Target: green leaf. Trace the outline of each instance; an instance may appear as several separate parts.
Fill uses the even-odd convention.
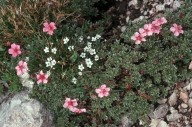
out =
[[[5,48],[4,50],[1,46],[0,49],[1,53],[3,51],[5,51]]]
[[[78,54],[77,52],[74,52],[72,56],[70,58],[71,61],[74,62],[77,60]]]

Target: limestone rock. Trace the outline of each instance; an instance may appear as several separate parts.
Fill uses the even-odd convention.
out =
[[[170,106],[174,106],[176,104],[177,100],[177,96],[175,92],[173,92],[171,96],[169,98],[168,102]]]
[[[50,123],[45,123],[44,121],[44,117],[47,116],[51,116],[51,115],[50,112],[46,111],[45,110],[41,104],[36,100],[35,99],[31,99],[28,94],[28,91],[23,91],[9,98],[5,101],[4,100],[0,106],[0,127],[42,127],[43,123],[47,125],[43,127],[54,127],[52,121],[52,117],[48,120],[49,122]],[[44,112],[43,114],[41,113]],[[45,121],[47,122],[47,120]],[[46,112],[48,113],[45,113]]]

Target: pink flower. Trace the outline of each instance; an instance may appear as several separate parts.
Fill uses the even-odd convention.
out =
[[[9,54],[12,54],[12,57],[15,57],[21,54],[20,45],[18,45],[14,43],[10,45],[12,46],[11,47],[8,51]]]
[[[17,72],[17,74],[18,76],[23,74],[27,72],[28,69],[27,64],[27,63],[23,61],[19,61],[18,65],[15,67],[15,68]]]
[[[44,25],[43,32],[47,32],[47,34],[52,35],[53,35],[53,31],[57,28],[56,27],[54,22],[49,23],[46,22],[42,25]]]
[[[151,30],[154,34],[155,33],[159,34],[161,29],[161,27],[157,21],[153,21],[151,25]]]
[[[147,36],[151,36],[153,34],[152,29],[152,25],[150,24],[145,24],[144,26],[145,34],[146,32]]]
[[[102,85],[97,89],[95,91],[98,95],[98,97],[102,98],[102,97],[110,95],[109,94],[110,88],[108,86],[107,88],[105,84],[104,84]]]
[[[174,23],[172,27],[171,26],[170,31],[174,33],[174,36],[179,36],[180,32],[182,34],[185,32],[182,30],[182,26],[175,23]]]
[[[139,44],[143,41],[146,41],[146,38],[145,40],[144,35],[137,32],[130,38],[135,41],[135,44]]]
[[[71,100],[70,98],[66,98],[65,101],[65,102],[63,106],[64,108],[68,108],[70,111],[74,112],[75,111],[74,108],[74,106],[75,108],[78,104],[76,99]]]
[[[147,36],[147,34],[143,28],[139,28],[139,32],[143,37]]]
[[[86,112],[86,111],[85,107],[84,109],[80,109],[75,107],[70,111],[80,114],[81,113]]]
[[[165,17],[160,17],[162,18],[159,18],[152,22],[156,22],[154,23],[158,25],[162,25],[166,23],[167,23],[167,21]]]
[[[44,73],[42,72],[44,71],[40,71],[40,72],[36,77],[38,81],[37,80],[37,84],[44,83],[45,85],[48,81],[48,75]]]

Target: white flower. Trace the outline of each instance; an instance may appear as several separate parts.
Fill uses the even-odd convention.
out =
[[[86,64],[88,68],[92,68],[91,67],[93,64],[90,58],[86,59],[85,60]]]
[[[90,39],[90,36],[87,36],[87,39]]]
[[[46,59],[48,60],[46,61],[50,61],[48,62],[52,61],[52,57],[50,57]]]
[[[84,52],[89,52],[91,48],[87,46],[85,47],[84,48]]]
[[[49,52],[49,48],[47,47],[45,47],[44,52],[47,53]]]
[[[51,75],[50,69],[49,72],[48,70],[46,74],[49,76]]]
[[[83,64],[82,63],[81,65],[78,65],[78,68],[81,72],[84,68]]]
[[[95,37],[96,39],[100,39],[101,37],[98,33]]]
[[[68,50],[70,51],[74,50],[74,46],[68,46]]]
[[[92,37],[92,40],[90,41],[96,41],[98,39],[96,37]]]
[[[46,63],[45,61],[46,67],[48,67],[52,64],[48,61]]]
[[[66,36],[63,40],[64,44],[67,44],[69,42],[69,38],[67,37]]]
[[[87,42],[87,45],[90,49],[92,45],[92,43],[91,42]]]
[[[54,48],[50,50],[52,51],[51,52],[54,54],[56,54],[57,50],[58,49]]]
[[[77,79],[75,77],[72,79],[72,83],[76,84],[77,83]]]
[[[92,55],[96,54],[96,53],[95,49],[91,49],[89,52],[91,56]]]
[[[56,62],[55,60],[52,60],[51,63],[53,66],[57,63]]]
[[[99,56],[97,55],[95,55],[95,61],[98,61],[99,60]]]
[[[79,39],[80,42],[84,41],[83,40],[83,36],[80,36]]]
[[[61,76],[63,77],[61,78],[64,78],[66,74],[65,72],[62,72]]]
[[[46,66],[46,67],[50,67],[53,68],[53,67],[56,63],[56,61],[50,57],[46,59],[48,60],[45,62]]]
[[[86,54],[87,53],[81,53],[80,57],[83,58],[85,58]]]
[[[82,74],[82,72],[77,72],[79,73],[77,74],[81,76]]]
[[[26,57],[25,60],[27,63],[29,61],[29,57]]]

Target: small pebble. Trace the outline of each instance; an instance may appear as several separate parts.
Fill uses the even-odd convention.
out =
[[[127,24],[129,21],[129,15],[126,19]]]
[[[175,114],[170,114],[166,116],[167,120],[170,121],[175,121],[181,118],[182,116],[182,114],[174,113]]]
[[[182,108],[187,108],[189,106],[187,104],[183,103],[181,105]]]
[[[189,95],[190,98],[192,98],[192,90]]]
[[[188,93],[186,92],[180,92],[180,99],[185,103],[187,103],[189,98]]]
[[[165,10],[165,6],[161,4],[160,4],[156,6],[156,11],[159,12],[157,11],[161,11]]]
[[[182,4],[178,1],[174,1],[173,3],[173,7],[172,7],[174,10],[180,7],[181,5]]]
[[[177,98],[176,91],[174,91],[169,98],[168,102],[170,106],[174,106],[176,104],[177,100]]]
[[[191,109],[192,107],[192,99],[189,99],[188,104]]]
[[[126,30],[126,26],[122,26],[121,28],[121,32],[124,32]]]
[[[165,98],[161,99],[159,99],[158,102],[159,104],[163,104],[167,102],[167,99]]]
[[[169,126],[165,121],[161,120],[156,127],[169,127]]]

